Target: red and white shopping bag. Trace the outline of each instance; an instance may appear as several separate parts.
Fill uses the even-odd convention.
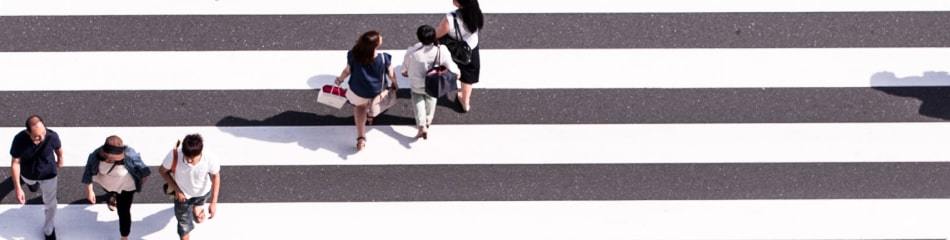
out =
[[[347,90],[334,85],[324,85],[318,95],[317,101],[322,104],[339,109],[340,109],[348,102],[345,96]]]

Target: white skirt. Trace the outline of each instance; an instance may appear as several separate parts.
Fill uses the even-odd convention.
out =
[[[346,96],[346,97],[351,104],[358,106],[367,104],[371,99],[367,98],[364,98],[359,96],[352,91],[347,91]]]

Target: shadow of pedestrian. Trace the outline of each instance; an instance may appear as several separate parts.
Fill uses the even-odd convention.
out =
[[[946,120],[950,120],[950,74],[947,72],[939,72],[932,71],[925,72],[920,76],[912,76],[899,78],[894,73],[888,72],[879,72],[872,75],[870,81],[872,88],[894,96],[909,97],[920,99],[921,103],[918,113],[922,115]]]
[[[345,160],[347,156],[356,154],[355,143],[355,128],[352,117],[342,117],[322,115],[295,111],[286,111],[277,115],[261,120],[253,120],[230,116],[220,120],[216,125],[224,132],[240,137],[270,142],[287,143],[295,143],[299,146],[311,150],[324,149],[335,153]],[[377,130],[397,140],[404,146],[408,148],[414,138],[399,133],[392,128],[391,124],[411,122],[410,118],[388,115],[384,113],[374,120],[374,125],[367,126],[366,132]],[[340,128],[328,128],[319,126],[349,126]]]
[[[119,233],[119,224],[115,212],[108,211],[104,205],[77,204],[69,204],[58,208],[56,218],[56,232],[59,237],[73,239],[118,239]],[[42,227],[44,218],[43,205],[2,205],[0,209],[0,221],[3,225],[0,229],[0,239],[43,239]],[[148,236],[160,239],[165,239],[175,236],[173,220],[174,219],[173,210],[171,206],[145,216],[139,221],[132,220],[130,239],[144,239]],[[135,220],[137,213],[148,209],[145,208],[137,208],[133,202],[132,215]],[[113,220],[100,221],[99,218],[105,218]],[[163,232],[164,236],[151,236]],[[103,210],[95,210],[99,207]]]
[[[12,177],[7,176],[3,182],[0,182],[0,199],[0,203],[7,204],[19,204],[14,193],[14,189]],[[36,204],[43,205],[41,191],[34,192],[28,191],[25,185],[21,188],[23,188],[26,200],[26,204]],[[9,173],[9,168],[3,168],[7,173]],[[1,177],[4,174],[0,174]]]

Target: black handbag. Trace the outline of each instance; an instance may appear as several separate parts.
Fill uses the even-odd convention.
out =
[[[450,52],[452,56],[453,61],[461,65],[466,65],[471,63],[472,50],[471,49],[467,42],[453,38],[448,34],[447,34],[442,37],[438,39],[439,43],[447,47]],[[452,13],[456,36],[461,39],[462,37],[459,26],[456,12]]]
[[[439,65],[441,48],[438,44],[436,47],[437,55],[430,69],[426,72],[425,83],[425,91],[430,96],[438,98],[446,95],[451,92],[458,90],[457,81],[458,75],[450,71],[444,66]]]

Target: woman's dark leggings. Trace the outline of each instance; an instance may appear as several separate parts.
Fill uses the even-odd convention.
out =
[[[129,236],[130,232],[131,224],[131,215],[130,211],[134,196],[134,192],[124,191],[120,193],[111,193],[116,195],[117,204],[116,206],[119,219],[120,228],[120,232],[121,236],[125,237]]]

